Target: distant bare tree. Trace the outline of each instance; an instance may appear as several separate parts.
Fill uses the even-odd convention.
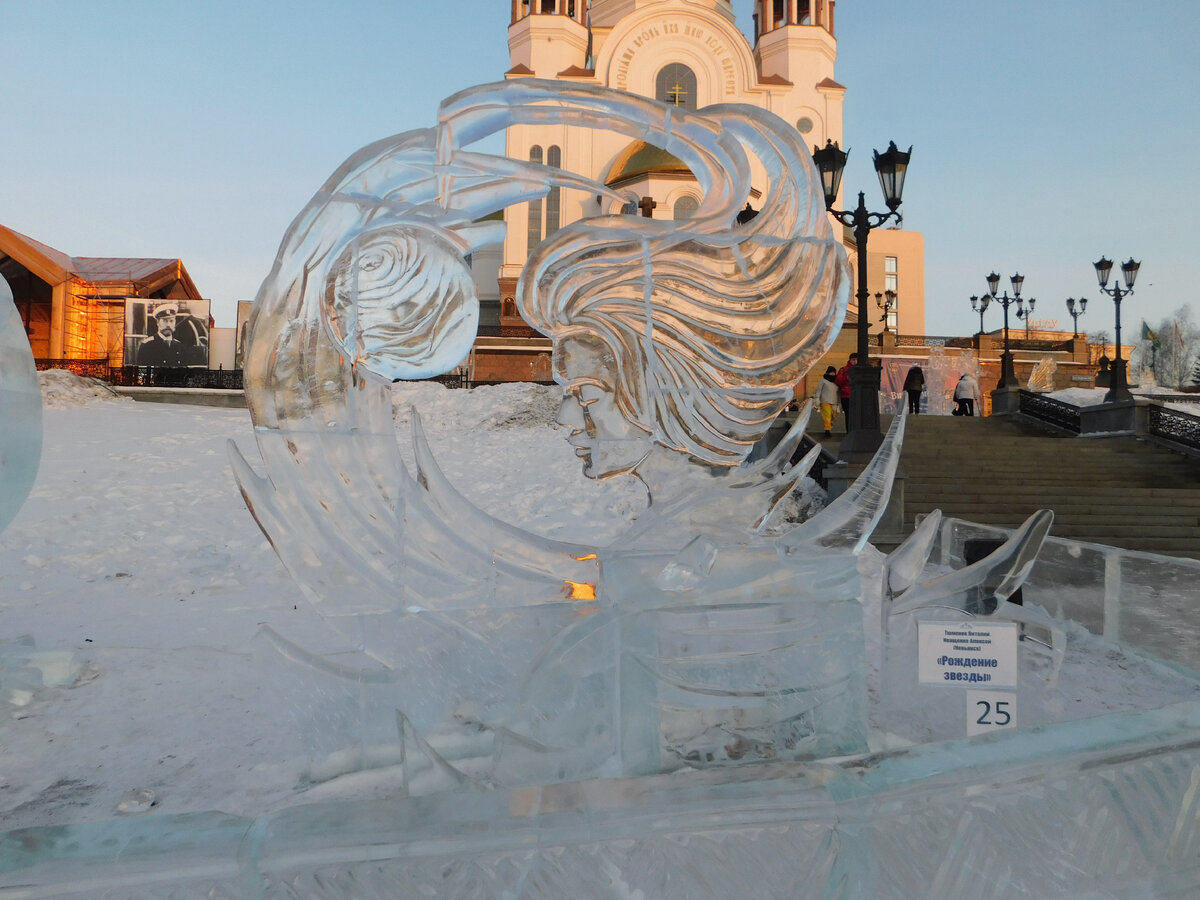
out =
[[[1158,384],[1169,387],[1180,387],[1188,381],[1197,360],[1197,352],[1200,348],[1200,325],[1193,321],[1190,306],[1185,304],[1177,309],[1173,314],[1160,321],[1151,338],[1153,349],[1153,368]]]

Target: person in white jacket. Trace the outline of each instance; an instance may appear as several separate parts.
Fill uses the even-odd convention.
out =
[[[827,369],[824,376],[818,383],[815,395],[824,427],[824,437],[831,436],[832,423],[837,414],[839,399],[838,386],[836,380],[836,370],[831,364]]]
[[[968,373],[961,376],[955,388],[954,399],[958,408],[954,411],[956,415],[974,416],[974,405],[980,398],[980,388],[977,380]]]

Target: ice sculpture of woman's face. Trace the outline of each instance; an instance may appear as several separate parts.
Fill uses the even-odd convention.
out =
[[[590,478],[601,479],[630,472],[652,451],[654,444],[649,432],[626,417],[617,401],[618,370],[612,352],[601,340],[583,335],[574,335],[556,342],[554,356],[556,372],[564,385],[564,396],[557,421],[571,429],[568,440],[576,449],[576,455],[584,460],[584,475]]]

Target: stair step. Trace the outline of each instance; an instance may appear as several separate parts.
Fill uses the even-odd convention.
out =
[[[1161,515],[1151,510],[1122,510],[1120,516],[1114,516],[1111,509],[1078,510],[1049,499],[1042,503],[1017,504],[920,502],[905,497],[905,508],[908,519],[920,512],[931,512],[939,508],[944,514],[966,518],[991,512],[997,515],[1018,516],[1028,516],[1040,509],[1054,510],[1055,521],[1076,524],[1095,524],[1114,521],[1127,522],[1161,522],[1177,528],[1200,528],[1200,514]]]
[[[902,451],[906,527],[910,529],[916,517],[940,508],[944,515],[1011,528],[1019,525],[1034,511],[1045,508],[1055,511],[1053,536],[1155,553],[1200,558],[1200,463],[1132,436],[1086,439],[1053,434],[1014,419],[919,416],[908,419]],[[883,417],[885,429],[891,417]]]

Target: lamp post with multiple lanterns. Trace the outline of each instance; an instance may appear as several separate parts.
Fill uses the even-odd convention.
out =
[[[1133,400],[1128,388],[1126,374],[1126,362],[1121,355],[1121,332],[1120,305],[1123,298],[1133,292],[1133,287],[1140,265],[1131,258],[1120,266],[1126,285],[1124,290],[1116,280],[1111,289],[1107,286],[1113,262],[1103,257],[1094,264],[1101,292],[1113,296],[1115,307],[1115,358],[1112,364],[1110,387],[1104,398],[1105,403]]]
[[[1004,311],[1004,350],[1001,357],[1001,375],[996,389],[1018,387],[1013,362],[1013,356],[1010,349],[1008,313],[1009,306],[1015,303],[1018,307],[1018,315],[1021,311],[1023,301],[1020,296],[1024,278],[1021,274],[1015,274],[1009,278],[1014,295],[1010,298],[1007,293],[998,297],[1000,276],[993,271],[987,278],[990,300],[1001,304]]]
[[[970,299],[972,310],[978,313],[980,320],[980,326],[978,334],[982,336],[984,329],[984,324],[983,320],[984,314],[990,304],[991,296],[985,295],[981,298],[977,296],[973,295]]]
[[[888,328],[888,321],[891,311],[896,308],[897,300],[897,293],[892,290],[888,290],[882,293],[878,292],[874,295],[877,307],[881,310],[881,321],[883,332],[887,334]]]
[[[869,337],[867,270],[867,240],[870,231],[893,218],[900,219],[897,210],[901,204],[903,185],[912,150],[900,151],[892,141],[885,153],[874,152],[874,164],[888,209],[888,213],[875,213],[867,211],[864,193],[859,191],[857,209],[844,211],[834,209],[848,153],[831,140],[822,148],[814,148],[813,158],[820,174],[827,210],[843,225],[853,229],[857,256],[857,347],[858,363],[850,372],[851,390],[848,430],[839,452],[840,459],[848,461],[864,461],[878,449],[882,442],[879,417],[880,368],[871,365],[868,357]]]
[[[1022,308],[1019,302],[1016,314],[1017,318],[1025,322],[1026,341],[1030,338],[1030,320],[1032,316],[1036,302],[1036,298],[1028,298],[1025,302],[1028,308]]]
[[[1068,311],[1073,319],[1074,329],[1073,337],[1077,339],[1079,337],[1078,328],[1078,318],[1085,313],[1088,302],[1086,298],[1080,298],[1077,302],[1075,298],[1067,298],[1066,303]]]

